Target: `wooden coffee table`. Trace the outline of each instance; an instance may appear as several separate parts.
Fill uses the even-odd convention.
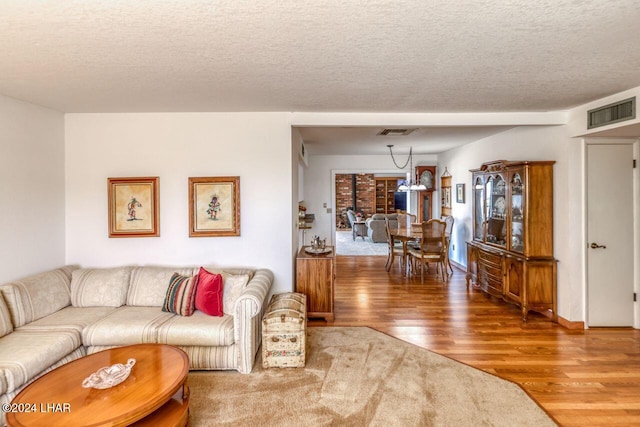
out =
[[[14,408],[22,407],[21,411],[7,413],[8,426],[103,426],[123,426],[127,425],[146,426],[184,426],[188,424],[189,406],[189,391],[186,380],[189,369],[189,360],[185,352],[176,347],[162,344],[140,344],[106,350],[70,362],[44,375],[23,389],[13,400]],[[125,364],[130,357],[137,360],[128,378],[120,384],[108,389],[91,389],[82,387],[83,380],[99,368],[119,363]]]

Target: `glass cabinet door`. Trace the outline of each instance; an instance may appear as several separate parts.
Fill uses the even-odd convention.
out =
[[[484,221],[485,223],[484,204],[485,201],[484,196],[484,185],[481,177],[477,177],[474,182],[474,213],[474,239],[484,241]]]
[[[487,243],[491,243],[499,246],[506,247],[507,238],[506,221],[507,214],[506,210],[507,206],[506,193],[506,182],[502,175],[496,174],[488,178],[486,186],[486,198],[487,224],[486,239]]]
[[[512,173],[509,184],[511,201],[510,206],[510,214],[511,228],[510,226],[511,240],[510,247],[512,251],[519,252],[523,252],[524,246],[524,230],[523,226],[524,218],[524,199],[523,192],[524,188],[523,173],[521,170]]]

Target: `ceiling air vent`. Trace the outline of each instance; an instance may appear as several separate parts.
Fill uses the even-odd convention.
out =
[[[409,129],[391,128],[387,128],[379,131],[377,135],[388,136],[404,136],[408,135],[414,131],[416,129]]]
[[[588,111],[588,129],[590,129],[615,123],[628,120],[635,119],[636,105],[636,98],[634,97],[622,101],[594,109]]]

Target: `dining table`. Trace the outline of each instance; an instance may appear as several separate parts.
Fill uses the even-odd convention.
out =
[[[419,242],[422,240],[423,236],[422,228],[420,223],[416,223],[409,227],[390,227],[390,233],[394,240],[398,240],[402,243],[403,257],[402,259],[403,263],[402,275],[409,276],[407,259],[408,259],[408,243],[412,241]],[[428,229],[426,239],[439,239],[440,237],[437,233],[430,229]],[[450,238],[446,233],[445,238]]]

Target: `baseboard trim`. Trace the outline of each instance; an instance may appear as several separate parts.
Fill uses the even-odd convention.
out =
[[[584,330],[585,328],[584,321],[570,321],[560,316],[558,316],[558,323],[559,325],[571,330]]]
[[[451,260],[449,260],[452,266],[453,267],[464,272],[466,272],[466,266],[464,266],[460,264],[455,261]]]

